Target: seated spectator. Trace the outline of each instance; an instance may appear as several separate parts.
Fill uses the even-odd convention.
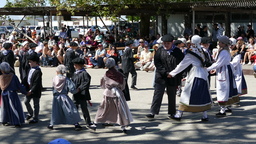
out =
[[[106,57],[110,57],[114,59],[116,63],[117,66],[118,62],[119,57],[118,59],[119,55],[118,52],[116,48],[116,46],[111,46],[110,46],[108,51],[107,49],[107,52]]]
[[[95,56],[94,57],[90,57],[90,60],[94,67],[97,68],[103,68],[105,67],[104,62],[105,61],[103,61],[106,56],[106,51],[107,50],[103,49],[103,45],[102,44],[98,44],[97,46],[98,48],[95,53]]]
[[[244,60],[244,56],[246,51],[246,48],[245,43],[242,37],[238,37],[237,40],[237,45],[236,46],[240,52],[241,56],[241,60],[244,65],[246,63],[242,60]]]
[[[256,49],[256,45],[253,38],[250,38],[249,40],[249,44],[247,45],[247,49],[244,56],[244,60],[243,64],[245,64],[248,60],[248,64],[251,64],[251,58],[255,53]]]
[[[139,61],[135,64],[135,66],[140,68],[141,71],[147,70],[148,72],[148,68],[149,66],[152,62],[153,57],[151,52],[149,50],[148,46],[146,45],[145,44],[144,49],[141,53]]]
[[[54,67],[58,66],[58,62],[59,64],[58,59],[57,57],[59,48],[58,45],[54,44],[56,45],[53,45],[53,49],[50,55],[49,56],[49,64],[52,64],[50,65]]]
[[[51,54],[51,50],[49,49],[48,44],[49,43],[45,42],[43,44],[44,46],[42,52],[42,56],[40,58],[42,62],[42,66],[45,67],[43,66],[48,66],[49,64],[49,56],[47,56]]]
[[[63,45],[60,45],[59,49],[57,53],[57,58],[59,63],[62,64],[63,64],[64,57],[65,51],[65,49]]]

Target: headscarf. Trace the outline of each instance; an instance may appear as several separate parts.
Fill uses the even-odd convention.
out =
[[[105,66],[108,68],[115,67],[116,62],[115,61],[113,58],[108,58],[105,63]]]

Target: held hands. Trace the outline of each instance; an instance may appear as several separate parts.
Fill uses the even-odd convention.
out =
[[[216,72],[216,70],[212,70],[211,69],[210,74],[215,74]]]
[[[172,75],[168,74],[167,77],[168,78],[172,78]]]
[[[29,96],[33,93],[30,91],[26,93],[28,94],[25,96]]]

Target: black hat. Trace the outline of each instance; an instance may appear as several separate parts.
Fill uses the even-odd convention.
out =
[[[130,45],[134,43],[132,42],[134,41],[130,40],[126,42],[125,45],[125,46],[129,46]]]
[[[171,42],[175,39],[174,38],[171,34],[166,34],[168,35],[164,35],[161,40],[164,42]]]
[[[11,48],[13,45],[13,44],[9,42],[5,42],[3,45],[4,48],[7,49]]]
[[[249,27],[252,27],[252,25],[250,24],[246,25]]]
[[[75,47],[79,45],[75,42],[70,42],[70,46],[74,46]]]
[[[39,62],[39,58],[36,53],[33,53],[28,56],[28,60],[35,61],[35,62]]]
[[[78,57],[74,59],[71,61],[75,64],[83,64],[81,65],[85,64],[85,60],[81,58]]]
[[[174,41],[174,45],[178,46],[177,45],[182,43],[182,41],[180,40],[176,40]]]
[[[34,48],[38,46],[38,45],[34,43],[30,43],[29,46],[29,48]]]
[[[203,37],[202,36],[201,41],[202,44],[206,44],[210,43],[210,39],[207,37]]]

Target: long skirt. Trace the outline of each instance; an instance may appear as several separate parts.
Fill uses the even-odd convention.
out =
[[[1,99],[2,103],[1,110],[1,122],[3,123],[7,123],[7,122],[12,125],[20,125],[25,122],[25,118],[21,102],[19,98],[17,93],[14,91],[5,91],[2,93],[2,97]]]
[[[95,122],[98,123],[105,123],[118,124],[122,126],[124,126],[128,125],[133,121],[132,116],[130,112],[129,108],[123,95],[118,96],[120,97],[110,97],[104,96],[104,100],[102,102],[99,107],[95,118]]]
[[[211,109],[212,100],[209,92],[209,89],[207,80],[203,80],[205,79],[195,77],[192,82],[186,82],[184,88],[184,89],[181,94],[180,103],[179,108],[178,109],[182,111],[191,112],[202,112]]]
[[[72,100],[66,95],[60,95],[58,96],[54,96],[53,100],[52,109],[52,113],[51,120],[50,124],[52,125],[61,124],[75,124],[81,121],[81,119],[78,111]]]

